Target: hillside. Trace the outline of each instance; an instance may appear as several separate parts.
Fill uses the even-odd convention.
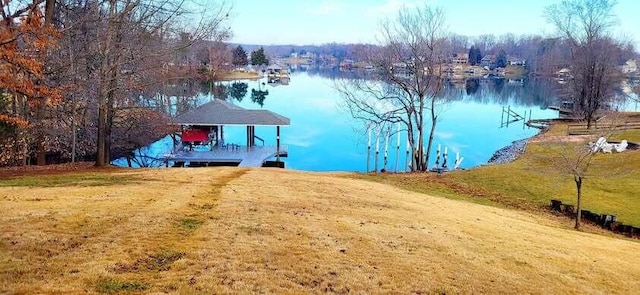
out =
[[[632,293],[640,287],[640,243],[564,229],[560,222],[525,213],[410,192],[388,185],[355,179],[347,174],[310,173],[273,169],[196,168],[141,170],[92,170],[0,179],[0,293],[110,292],[125,291],[203,293],[397,292],[402,293]]]

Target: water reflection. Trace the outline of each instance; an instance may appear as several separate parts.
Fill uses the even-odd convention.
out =
[[[289,85],[272,84],[266,79],[254,81],[235,81],[201,85],[187,83],[176,85],[171,93],[165,92],[156,95],[164,97],[164,102],[157,104],[173,115],[196,107],[213,99],[226,99],[246,109],[264,108],[290,118],[292,125],[282,129],[281,137],[283,144],[288,145],[289,155],[286,168],[317,171],[362,171],[366,170],[367,150],[367,131],[359,121],[355,120],[341,107],[342,99],[333,87],[333,79],[348,77],[353,78],[367,78],[368,73],[364,71],[343,72],[336,68],[309,68],[292,73]],[[501,126],[502,106],[508,106],[517,113],[531,112],[533,119],[553,117],[557,114],[546,107],[555,103],[556,97],[550,82],[542,79],[514,80],[481,77],[466,81],[448,81],[442,93],[450,101],[438,124],[434,144],[448,147],[451,156],[458,153],[465,158],[462,167],[468,168],[486,163],[494,152],[515,140],[532,136],[538,132],[519,123]],[[395,138],[389,138],[388,170],[394,171],[396,165],[403,172],[406,147],[406,132],[401,134],[402,139],[398,145]],[[171,140],[166,138],[146,150],[147,155],[155,153],[157,158],[171,149]],[[230,126],[225,131],[225,141],[230,142],[242,142],[246,139],[243,128],[234,129]],[[272,130],[263,129],[258,126],[255,133],[265,139],[265,145],[275,145],[275,135]],[[387,139],[381,138],[381,158]]]
[[[269,93],[269,91],[267,90],[257,90],[252,88],[251,91],[251,101],[257,104],[261,107],[263,107],[265,98]]]
[[[229,90],[229,95],[236,100],[240,102],[241,102],[244,97],[246,96],[248,87],[248,84],[243,82],[234,82],[230,85]]]

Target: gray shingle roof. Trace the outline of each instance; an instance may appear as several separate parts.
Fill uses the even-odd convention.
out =
[[[247,110],[226,101],[218,99],[212,101],[202,105],[197,108],[177,116],[173,121],[174,124],[181,125],[198,125],[202,126],[223,125],[264,125],[277,126],[290,125],[290,119],[267,110]]]

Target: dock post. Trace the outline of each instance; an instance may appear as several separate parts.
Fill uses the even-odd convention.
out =
[[[506,126],[507,128],[509,124],[510,112],[510,106],[508,106],[507,115]]]
[[[368,135],[367,152],[366,169],[366,173],[369,173],[370,171],[370,161],[371,143],[371,129],[368,130]]]
[[[276,161],[279,162],[280,162],[280,126],[276,126],[276,144],[277,142]]]
[[[377,173],[378,171],[378,167],[379,149],[379,143],[380,129],[377,133],[376,142],[376,147],[374,164],[375,170],[374,172]]]
[[[220,140],[217,142],[222,143],[217,145],[220,146],[224,144],[224,134],[223,125],[220,125],[219,130],[220,128]]]
[[[501,128],[504,124],[504,115],[505,109],[504,111],[504,106],[502,106],[501,121]]]
[[[246,141],[247,149],[249,149],[251,144],[250,137],[250,126],[247,125],[246,128]]]
[[[396,156],[395,169],[395,173],[398,173],[399,152],[400,146],[400,125],[401,124],[397,123],[397,145]]]
[[[389,127],[386,134],[385,139],[385,145],[384,156],[383,169],[386,173],[387,170],[388,156],[388,149],[390,133],[390,127]]]

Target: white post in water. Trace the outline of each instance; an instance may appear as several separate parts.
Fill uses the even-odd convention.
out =
[[[389,126],[385,135],[385,145],[384,156],[383,169],[386,173],[387,170],[388,156],[388,149],[390,133],[390,128]]]
[[[441,144],[438,144],[437,150],[436,151],[436,155],[435,168],[438,169],[439,167],[441,152]]]
[[[378,129],[378,131],[376,135],[376,145],[374,165],[375,169],[375,173],[379,172],[378,171],[378,165],[379,151],[380,129]]]
[[[445,147],[443,155],[443,164],[442,168],[446,169],[447,167],[448,150],[448,147]]]
[[[401,124],[397,123],[397,143],[396,160],[395,171],[397,174],[398,170],[399,155],[400,143],[400,125]]]
[[[405,166],[405,172],[407,172],[408,166],[409,155],[410,149],[410,142],[409,137],[410,135],[408,131],[407,133],[406,149]]]
[[[371,128],[368,128],[368,135],[367,152],[367,159],[366,164],[367,162],[366,172],[369,173],[370,171],[370,161],[371,143]]]
[[[457,152],[456,155],[456,159],[455,163],[454,168],[453,170],[457,170],[460,166],[462,162],[465,159],[460,157],[459,152]]]

